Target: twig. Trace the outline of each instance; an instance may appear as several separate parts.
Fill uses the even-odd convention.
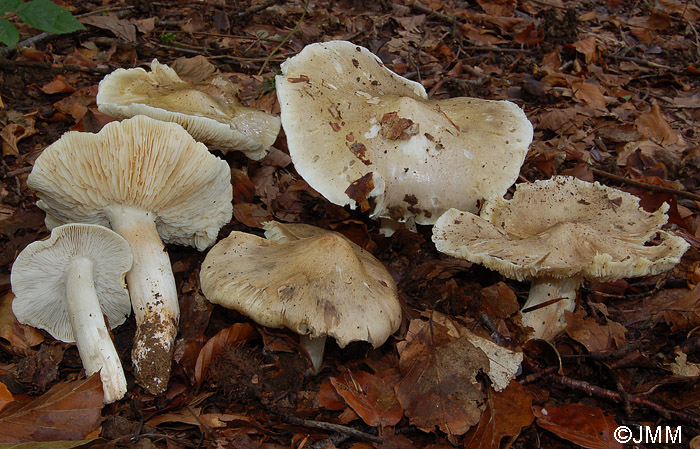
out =
[[[39,61],[18,61],[0,57],[0,68],[9,67],[27,67],[45,69],[49,70],[68,71],[90,73],[107,74],[114,70],[110,68],[90,67],[86,67],[77,65],[64,64]]]
[[[270,411],[278,416],[284,421],[288,423],[321,430],[345,434],[368,441],[379,443],[383,442],[383,439],[376,435],[373,435],[347,426],[325,422],[303,419],[292,416],[281,414],[278,412]]]
[[[279,3],[283,3],[284,0],[267,0],[262,3],[258,5],[253,6],[242,12],[234,13],[233,17],[237,18],[241,18],[246,17],[252,15],[269,7]]]
[[[584,381],[554,374],[551,374],[547,377],[554,382],[566,387],[587,393],[597,397],[611,400],[620,403],[624,402],[620,393],[597,386]],[[630,403],[655,410],[667,419],[674,418],[687,422],[697,427],[700,427],[700,418],[699,416],[680,411],[668,409],[659,404],[638,396],[629,394],[628,397]]]
[[[700,201],[700,195],[672,188],[656,185],[634,180],[616,175],[596,168],[591,168],[591,171],[595,174],[606,178],[654,192],[667,193],[696,201]]]
[[[263,63],[257,75],[260,76],[263,72],[269,62],[276,52],[280,50],[282,47],[291,37],[298,29],[300,25],[305,18],[307,13],[307,9],[309,0],[307,0],[304,6],[303,12],[300,18],[297,22],[294,27],[285,37],[279,44],[268,56]]]
[[[437,18],[454,26],[459,26],[460,24],[456,18],[440,12],[436,11],[417,1],[414,1],[411,5],[411,9],[418,12],[433,16]]]
[[[608,54],[607,57],[617,60],[627,61],[634,62],[641,65],[646,66],[650,68],[666,70],[674,74],[679,75],[683,73],[684,71],[669,66],[656,63],[639,58],[634,57],[620,56]]]
[[[42,41],[51,37],[55,36],[53,33],[44,32],[37,35],[24,40],[18,43],[13,47],[7,47],[0,49],[0,57],[5,57],[18,48],[23,47],[27,47]]]
[[[6,173],[5,177],[8,178],[14,177],[23,174],[31,172],[33,168],[32,166],[28,166],[30,167],[25,167],[13,170]],[[0,63],[2,62],[1,60]]]

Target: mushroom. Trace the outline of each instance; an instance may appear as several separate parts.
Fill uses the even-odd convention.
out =
[[[47,213],[46,222],[48,229],[69,222],[93,223],[108,226],[125,238],[133,250],[134,264],[126,277],[137,323],[137,329],[132,355],[135,376],[141,385],[152,394],[164,391],[169,377],[171,357],[179,319],[178,297],[169,257],[161,238],[167,243],[195,246],[200,252],[213,244],[221,227],[230,221],[232,214],[232,190],[228,163],[209,153],[204,145],[195,141],[180,125],[158,121],[144,116],[138,116],[131,119],[107,124],[99,133],[67,132],[56,142],[45,149],[36,161],[28,179],[28,186],[37,192],[39,199],[37,205]]]
[[[299,54],[282,63],[282,75],[276,76],[276,89],[281,109],[281,117],[291,157],[298,173],[316,190],[333,203],[371,211],[371,216],[421,224],[433,224],[442,213],[452,207],[475,212],[478,200],[500,197],[516,180],[533,136],[532,126],[521,109],[512,102],[464,98],[429,100],[423,86],[391,72],[371,51],[345,41],[333,41],[308,45]]]
[[[653,213],[642,210],[637,197],[617,189],[564,176],[558,176],[551,179],[518,185],[512,200],[497,199],[485,202],[480,216],[452,209],[440,216],[433,229],[433,240],[440,252],[481,264],[517,281],[531,279],[530,294],[523,308],[523,324],[534,329],[533,337],[551,340],[565,328],[565,311],[574,311],[577,290],[584,278],[593,281],[606,281],[657,274],[669,269],[679,262],[688,246],[684,239],[659,229],[667,222],[667,203]],[[653,246],[651,238],[659,237],[659,243]]]
[[[103,387],[104,403],[110,403],[123,398],[127,390],[127,385],[121,362],[113,343],[105,321],[113,328],[123,323],[131,310],[129,295],[124,284],[124,277],[132,265],[132,253],[128,244],[121,236],[102,226],[83,224],[69,224],[54,228],[49,239],[31,243],[18,255],[13,265],[11,275],[12,290],[16,296],[11,307],[18,321],[47,331],[56,339],[66,342],[76,342],[79,353],[88,376],[99,371]]]
[[[119,118],[127,118],[142,114],[156,119],[180,124],[196,139],[215,149],[225,152],[236,150],[241,151],[254,160],[262,159],[276,139],[280,129],[280,119],[257,109],[242,106],[236,98],[237,90],[227,78],[219,75],[207,81],[194,84],[182,80],[172,68],[153,60],[150,73],[141,68],[118,69],[107,76],[100,82],[96,99],[100,112]]]
[[[341,348],[354,341],[366,341],[378,348],[400,326],[401,312],[395,283],[385,267],[373,256],[338,233],[308,225],[267,222],[264,226],[266,239],[247,233],[234,231],[210,250],[203,263],[200,275],[202,292],[209,301],[240,312],[261,325],[274,328],[285,327],[301,335],[301,342],[312,360],[314,373],[318,373],[321,367],[326,337],[331,335]]]

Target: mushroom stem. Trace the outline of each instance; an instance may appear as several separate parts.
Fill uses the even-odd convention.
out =
[[[313,365],[312,370],[314,375],[318,374],[321,369],[325,346],[326,336],[317,337],[315,338],[308,335],[300,335],[300,344],[302,345],[309,355]]]
[[[120,234],[131,246],[133,254],[133,266],[126,276],[137,326],[136,334],[132,350],[132,358],[135,376],[139,384],[152,395],[164,392],[168,383],[175,338],[178,330],[179,312],[178,296],[169,256],[158,233],[152,213],[141,209],[126,207],[120,207],[112,210],[109,217],[113,230]]]
[[[93,274],[94,266],[93,261],[86,257],[76,257],[71,263],[66,275],[66,286],[67,308],[70,316],[77,347],[88,377],[99,370],[102,382],[104,395],[103,402],[107,404],[123,398],[127,390],[127,385],[121,362],[113,343],[102,312],[95,287]]]
[[[565,311],[573,312],[576,304],[576,293],[582,281],[582,277],[561,278],[542,277],[533,279],[528,298],[522,309],[523,310],[557,299],[557,301],[537,309],[522,313],[522,324],[534,329],[531,337],[550,341],[566,328]]]

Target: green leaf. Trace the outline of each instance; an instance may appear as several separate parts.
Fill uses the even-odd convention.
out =
[[[17,10],[22,1],[23,0],[0,0],[0,14],[5,14],[5,13]]]
[[[18,31],[12,23],[5,19],[0,19],[0,41],[9,47],[15,47],[19,40],[19,35]]]
[[[85,29],[85,27],[69,12],[49,0],[34,0],[29,2],[21,4],[18,9],[18,14],[19,18],[32,27],[45,31],[57,34],[62,34]]]

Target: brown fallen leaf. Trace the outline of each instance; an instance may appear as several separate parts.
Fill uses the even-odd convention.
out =
[[[590,106],[594,108],[602,111],[606,110],[606,101],[604,96],[599,87],[594,84],[586,82],[577,82],[570,84],[574,92],[574,97],[583,101]]]
[[[233,189],[233,200],[234,204],[243,203],[253,203],[255,196],[255,187],[245,172],[239,169],[231,169]]]
[[[12,292],[6,292],[0,299],[0,339],[6,340],[10,346],[2,346],[12,354],[28,356],[31,351],[31,347],[39,344],[44,341],[43,335],[32,327],[20,324],[16,319],[12,311],[12,303],[14,296]]]
[[[403,411],[390,384],[378,376],[365,372],[356,372],[348,371],[335,378],[331,377],[330,381],[337,392],[367,425],[383,428],[387,426],[395,426],[403,416]]]
[[[451,337],[444,326],[419,320],[412,320],[405,340],[397,345],[400,357],[400,368],[404,377],[395,387],[398,399],[412,425],[429,430],[437,426],[449,436],[464,434],[472,426],[479,422],[484,405],[484,395],[481,384],[476,378],[477,373],[489,365],[489,361],[485,354],[465,339]]]
[[[518,435],[522,428],[531,424],[534,419],[532,411],[532,396],[528,390],[517,381],[512,381],[506,389],[499,393],[489,390],[487,393],[486,408],[477,427],[471,429],[465,437],[464,444],[465,449],[507,449],[510,445],[502,446],[501,442],[505,437]]]
[[[582,40],[576,42],[572,45],[576,51],[584,55],[586,63],[589,64],[596,61],[596,52],[597,46],[596,39],[594,36],[590,36]]]
[[[263,223],[273,220],[273,216],[261,204],[253,203],[236,203],[233,208],[233,215],[236,220],[252,228],[262,228]]]
[[[0,382],[0,411],[4,408],[9,404],[14,401],[14,397],[10,391],[7,388],[4,383]]]
[[[625,336],[626,328],[619,323],[610,320],[604,325],[599,324],[596,320],[585,316],[585,312],[579,313],[567,312],[565,314],[567,326],[566,333],[573,339],[584,345],[590,353],[610,351],[621,347],[626,343]]]
[[[97,373],[86,379],[72,382],[63,382],[54,386],[46,393],[38,397],[22,401],[16,400],[0,412],[0,443],[16,443],[42,441],[73,440],[84,439],[90,434],[98,429],[101,421],[101,414],[103,394],[101,380]]]
[[[115,36],[128,42],[136,42],[136,26],[127,20],[119,19],[115,13],[110,13],[106,15],[98,15],[84,16],[79,20],[84,24],[86,24],[111,31],[115,34]]]
[[[198,356],[195,369],[195,380],[199,388],[206,377],[207,370],[213,359],[225,349],[234,345],[248,342],[255,336],[256,332],[252,325],[248,323],[237,323],[232,326],[222,330],[211,338],[204,346]]]
[[[680,137],[671,127],[662,114],[659,106],[654,104],[650,112],[643,114],[636,120],[635,124],[639,132],[661,145],[673,145],[679,143]]]
[[[25,118],[22,122],[10,123],[5,126],[0,132],[0,136],[2,140],[2,152],[3,156],[19,156],[19,151],[17,145],[21,139],[28,137],[37,133],[37,131],[34,127],[34,119],[30,118]]]
[[[351,183],[345,191],[346,195],[359,204],[361,212],[364,212],[370,209],[370,205],[368,200],[368,196],[374,188],[373,176],[373,172],[370,172]]]
[[[553,433],[559,437],[572,442],[587,449],[624,449],[623,445],[615,440],[613,433],[618,426],[613,417],[606,415],[601,409],[597,407],[573,403],[562,406],[550,406],[544,407],[534,406],[532,410],[537,420],[537,425]]]
[[[68,83],[64,76],[59,74],[50,82],[42,86],[40,90],[46,94],[71,93],[75,91],[75,88]]]

